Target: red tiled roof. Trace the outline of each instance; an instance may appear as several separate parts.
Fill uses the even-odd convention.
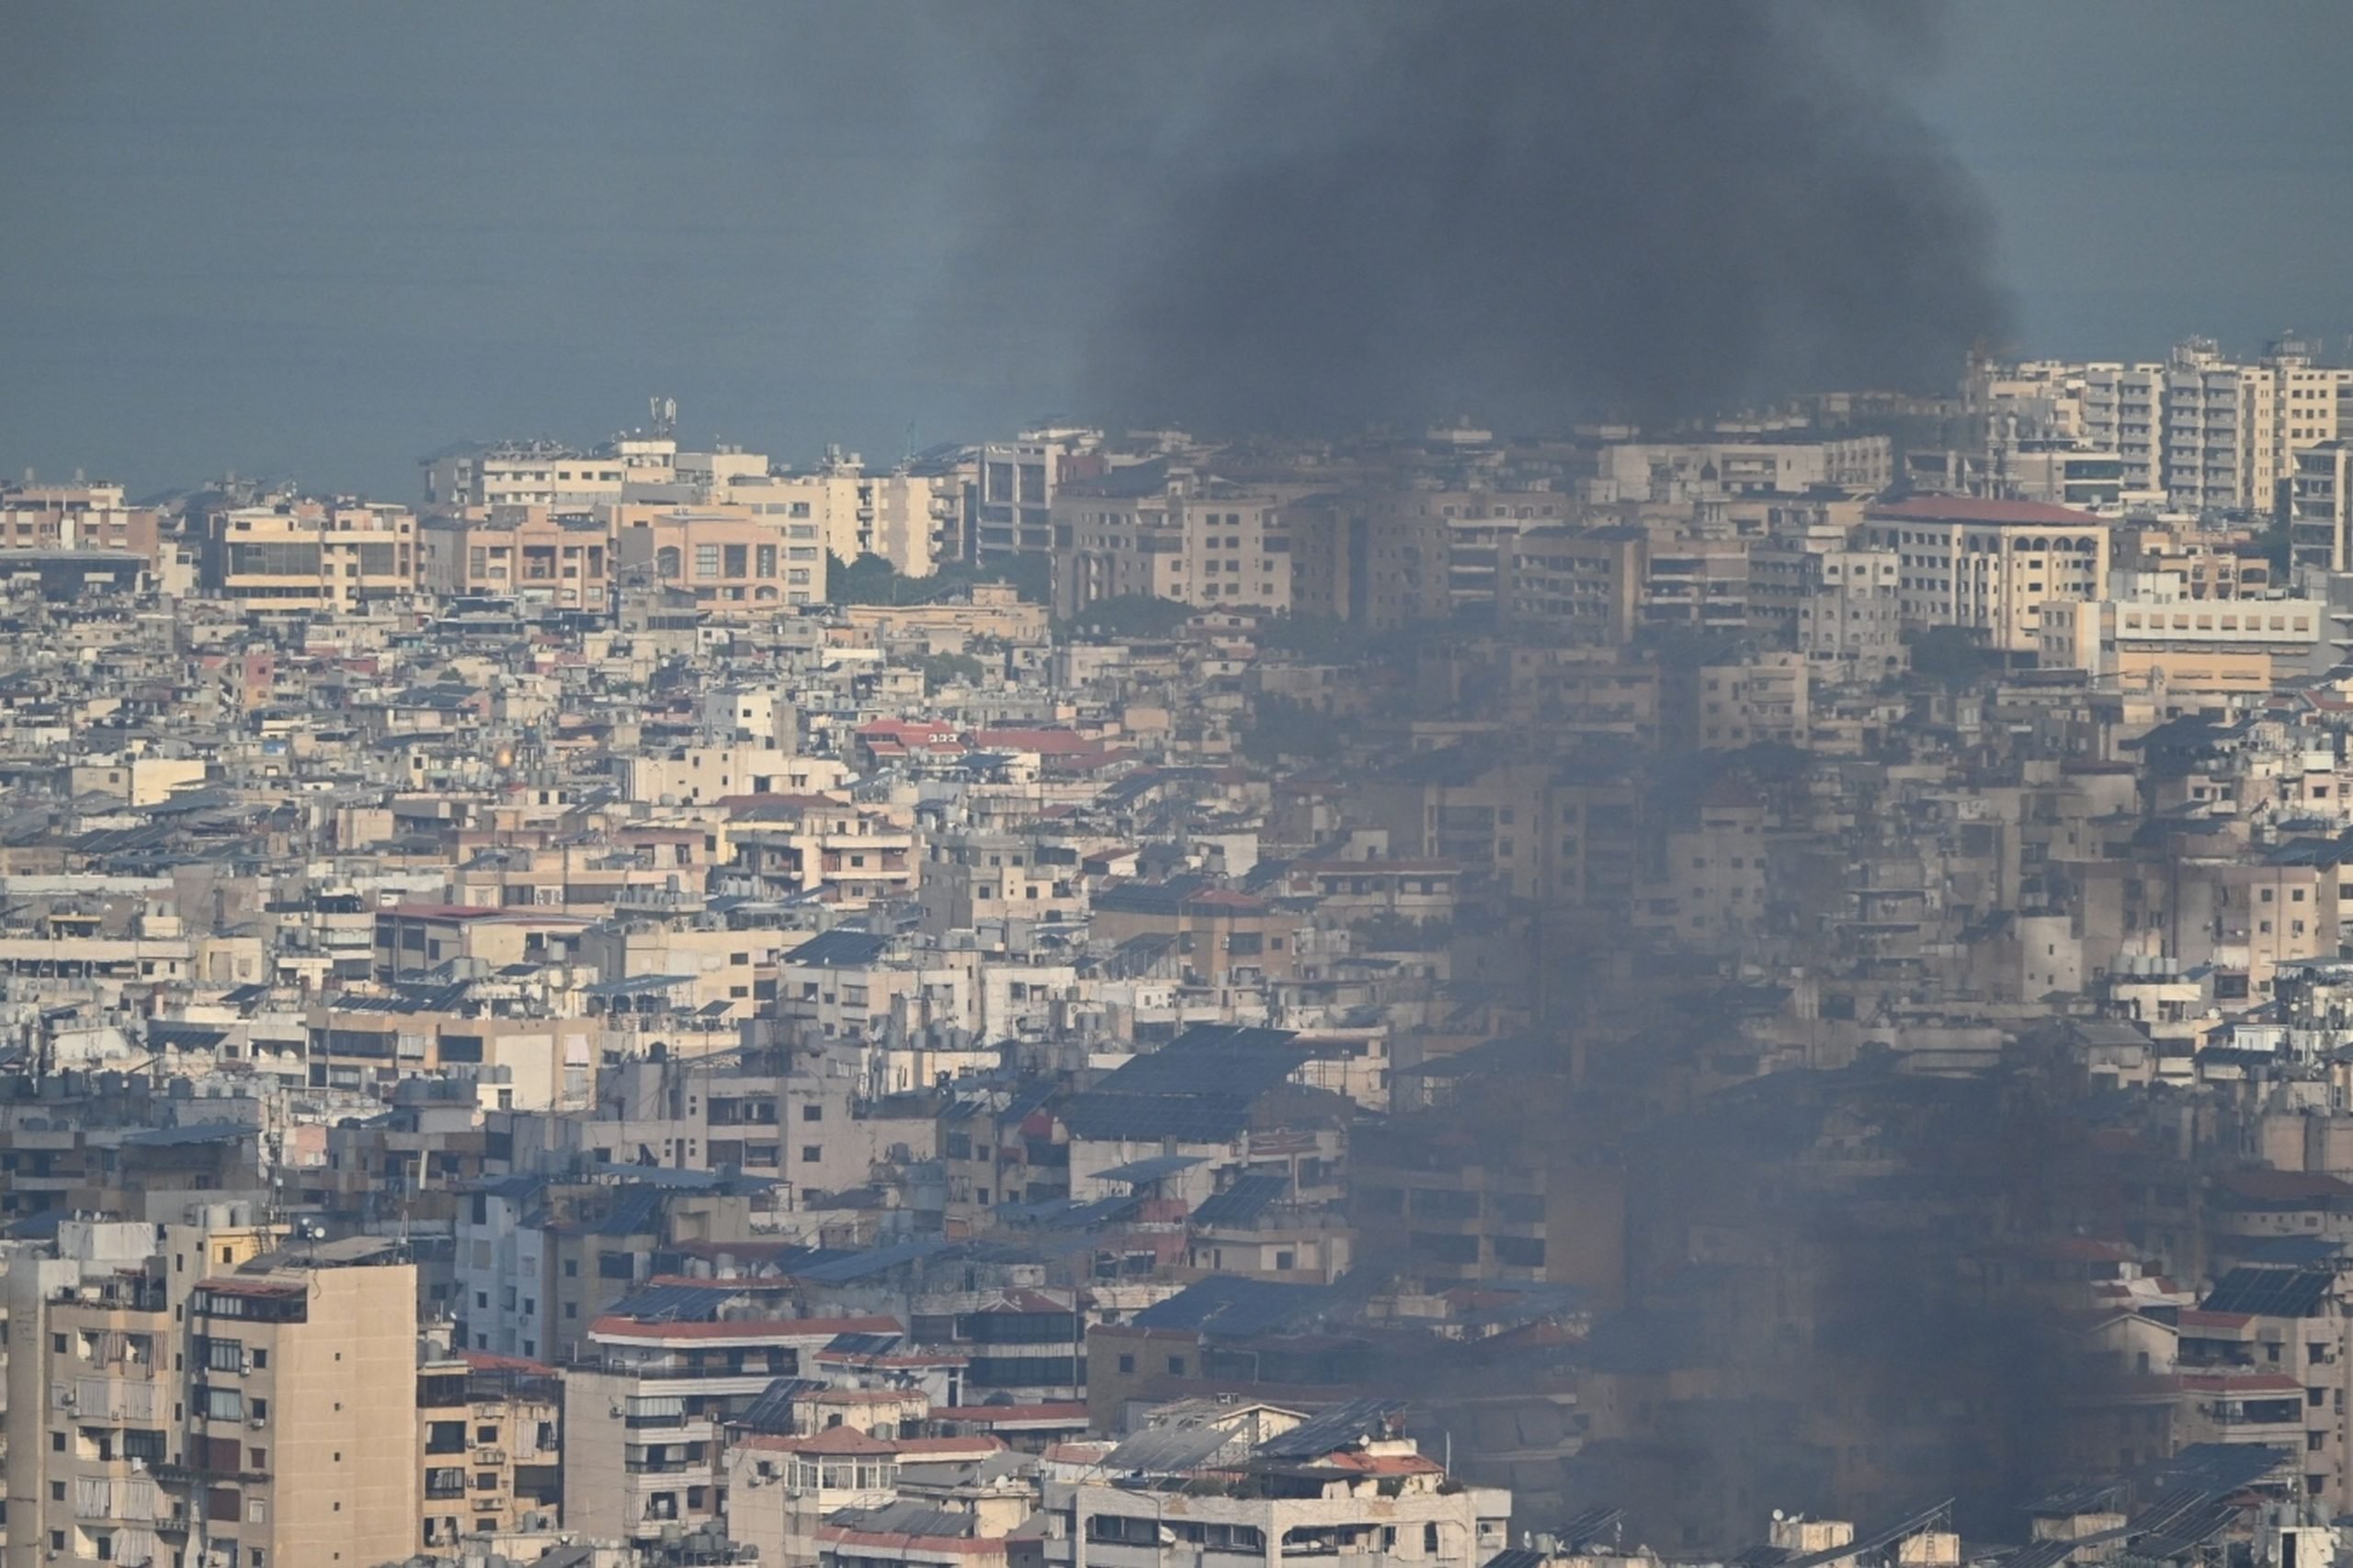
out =
[[[2194,1391],[2241,1393],[2291,1393],[2301,1396],[2304,1390],[2295,1377],[2284,1374],[2262,1373],[2250,1374],[2187,1372],[2179,1375],[2180,1386]]]
[[[2237,1329],[2245,1327],[2254,1321],[2251,1313],[2218,1312],[2197,1309],[2184,1309],[2177,1313],[2177,1325],[2184,1330],[2203,1327]]]
[[[1002,1439],[983,1433],[967,1436],[901,1438],[892,1445],[900,1455],[906,1458],[946,1458],[983,1455],[1004,1450],[1006,1447]]]
[[[969,738],[974,744],[994,749],[1010,749],[1046,754],[1067,754],[1096,751],[1101,748],[1102,742],[1072,731],[1045,728],[1004,727],[973,731]]]

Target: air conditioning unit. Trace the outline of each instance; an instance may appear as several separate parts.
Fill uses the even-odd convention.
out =
[[[267,1423],[264,1417],[255,1416],[250,1419],[248,1424],[251,1428],[257,1430],[266,1429]]]

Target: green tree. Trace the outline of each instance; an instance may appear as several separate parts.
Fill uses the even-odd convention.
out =
[[[915,661],[915,666],[923,675],[926,694],[932,694],[951,684],[977,685],[984,678],[986,667],[980,659],[964,653],[937,653],[923,655]]]
[[[1195,613],[1191,606],[1149,595],[1122,595],[1090,603],[1068,622],[1072,630],[1081,633],[1097,633],[1126,638],[1155,638],[1168,636]]]

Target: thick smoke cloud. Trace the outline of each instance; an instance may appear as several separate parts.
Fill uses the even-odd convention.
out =
[[[1968,347],[2003,333],[2008,304],[1991,270],[1991,219],[1968,176],[1893,88],[1934,52],[1925,13],[1899,5],[1798,5],[1762,0],[1321,0],[1032,4],[989,8],[971,76],[984,108],[975,235],[953,288],[1005,298],[1027,278],[1086,278],[1051,303],[1055,330],[1085,334],[1075,411],[1128,420],[1182,422],[1207,432],[1334,433],[1461,409],[1530,429],[1602,413],[1655,420],[1711,413],[1772,394],[1832,387],[1949,388]]]

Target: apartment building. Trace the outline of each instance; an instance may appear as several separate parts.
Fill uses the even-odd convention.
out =
[[[1083,918],[1086,903],[1074,860],[1046,857],[1038,840],[1025,835],[978,833],[934,837],[920,887],[922,928],[928,937],[943,937],[950,931],[1004,927],[1006,921],[1065,922]]]
[[[413,1401],[416,1312],[416,1269],[386,1243],[282,1245],[276,1235],[216,1211],[191,1224],[143,1228],[154,1250],[138,1257],[118,1245],[114,1255],[64,1258],[10,1275],[9,1548],[11,1568],[63,1560],[221,1564],[222,1568],[392,1561],[413,1550],[418,1517]]]
[[[1064,484],[1049,509],[1053,534],[1055,613],[1067,619],[1103,599],[1143,595],[1215,608],[1248,608],[1287,612],[1293,599],[1290,536],[1279,495],[1170,470],[1163,461],[1117,471],[1097,480]]]
[[[740,474],[709,487],[704,500],[745,506],[756,515],[814,527],[826,550],[847,563],[865,554],[880,557],[905,576],[926,576],[961,551],[962,486],[952,475],[867,470],[858,455],[830,448],[824,461],[810,472],[769,473]]]
[[[2308,598],[2191,599],[2177,574],[2118,574],[2127,585],[2140,586],[2131,596],[2043,606],[2039,663],[2045,667],[2075,669],[2129,688],[2160,686],[2179,692],[2269,692],[2276,680],[2308,672],[2328,644],[2328,605]]]
[[[974,483],[967,500],[965,558],[975,565],[990,565],[1017,555],[1051,555],[1056,546],[1051,505],[1061,484],[1100,475],[1108,467],[1099,454],[1101,432],[1073,427],[1049,427],[1022,432],[1015,441],[984,444],[978,449]]]
[[[2353,1343],[2340,1261],[2299,1266],[2245,1265],[2227,1270],[2196,1308],[2180,1312],[2176,1362],[2180,1391],[2174,1422],[2179,1441],[2276,1446],[2293,1452],[2303,1497],[2332,1513],[2343,1511],[2353,1490],[2353,1445],[2348,1445],[2346,1405],[2347,1367],[2353,1364]]]
[[[464,514],[427,517],[418,531],[419,588],[444,597],[476,596],[514,598],[528,607],[603,613],[609,611],[615,556],[609,512],[563,514],[542,505],[473,509]]]
[[[161,517],[155,510],[128,506],[119,484],[77,483],[70,485],[0,485],[0,551],[119,551],[135,555],[152,568],[162,562]]]
[[[1669,501],[1700,494],[1796,494],[1824,488],[1874,492],[1884,489],[1893,478],[1893,445],[1886,436],[1859,436],[1827,438],[1803,431],[1783,437],[1745,438],[1737,436],[1688,442],[1620,442],[1603,447],[1597,460],[1597,475],[1616,499]]]
[[[1356,1401],[1295,1425],[1252,1444],[1253,1431],[1206,1419],[1199,1428],[1149,1428],[1130,1439],[1135,1458],[1121,1466],[1117,1449],[1099,1472],[1044,1484],[1045,1562],[1052,1568],[1174,1568],[1215,1555],[1270,1562],[1329,1556],[1381,1568],[1479,1568],[1508,1544],[1510,1493],[1464,1484],[1403,1435],[1393,1415]]]
[[[1750,541],[1747,538],[1701,534],[1688,528],[1654,529],[1645,553],[1640,614],[1644,626],[1686,628],[1703,631],[1740,633],[1749,627]]]
[[[1800,653],[1757,653],[1737,662],[1703,665],[1676,683],[1667,697],[1665,733],[1702,750],[1735,749],[1762,744],[1805,746],[1811,736],[1812,662]]]
[[[721,1518],[725,1426],[779,1380],[801,1377],[816,1353],[843,1333],[899,1335],[902,1325],[888,1317],[650,1323],[615,1316],[596,1323],[578,1358],[564,1370],[563,1466],[566,1528],[627,1541],[645,1541]]]
[[[1136,881],[1111,884],[1098,891],[1094,901],[1093,930],[1116,944],[1146,939],[1173,949],[1189,983],[1217,987],[1240,983],[1245,976],[1277,981],[1296,972],[1297,917],[1255,896],[1211,883],[1206,878],[1188,875],[1160,882]]]
[[[2328,573],[2353,572],[2353,441],[2340,438],[2317,443],[2297,453],[2290,481],[2288,510],[2292,563],[2297,569]]]
[[[619,564],[635,570],[652,584],[688,596],[697,606],[722,614],[778,613],[824,602],[827,589],[826,551],[819,524],[763,517],[745,506],[629,506],[615,508]]]
[[[1898,551],[1827,548],[1803,551],[1799,565],[1799,597],[1795,610],[1794,635],[1797,650],[1825,683],[1876,679],[1902,669],[1905,656],[1902,642],[1901,566]]]
[[[1504,585],[1498,602],[1498,619],[1511,628],[1542,631],[1562,642],[1615,647],[1630,642],[1638,627],[1651,540],[1645,529],[1627,524],[1580,530],[1560,526],[1539,527],[1515,535],[1504,551]]]
[[[561,1375],[553,1366],[479,1354],[422,1365],[415,1379],[416,1451],[420,1506],[415,1544],[427,1551],[453,1548],[465,1534],[480,1535],[553,1525],[561,1505]]]
[[[2105,460],[2113,457],[2117,494],[2162,496],[2167,505],[2195,511],[2271,515],[2283,505],[2302,451],[2345,433],[2343,404],[2353,390],[2353,369],[2316,365],[2310,346],[2295,339],[2278,340],[2253,362],[2230,359],[2209,339],[2191,338],[2177,346],[2165,361],[2132,364],[2038,362],[1979,377],[1973,393],[1997,449],[1987,459],[1990,472],[2009,473],[2040,449],[2062,465],[2079,458],[2102,462],[2100,493],[2105,494]]]
[[[352,613],[371,603],[406,598],[415,592],[416,522],[406,507],[347,501],[295,500],[213,513],[208,519],[200,577],[205,587],[252,614]]]
[[[537,506],[574,509],[622,500],[625,485],[634,479],[669,479],[672,470],[663,454],[642,440],[626,455],[616,446],[589,452],[550,441],[517,441],[461,448],[426,459],[422,463],[427,506],[452,510],[507,506]]]
[[[1494,1152],[1511,1146],[1499,1136],[1480,1144],[1465,1139],[1458,1123],[1407,1114],[1375,1129],[1359,1129],[1352,1142],[1354,1243],[1362,1255],[1400,1259],[1428,1290],[1441,1290],[1484,1279],[1577,1285],[1605,1302],[1619,1300],[1626,1288],[1626,1221],[1623,1176],[1556,1141],[1540,1161],[1496,1159]],[[1412,1095],[1427,1092],[1417,1074]]]
[[[1863,531],[1868,545],[1897,554],[1899,607],[1906,631],[1952,626],[1972,633],[1992,649],[2009,654],[2039,651],[2041,606],[2050,601],[2097,598],[2107,579],[2110,547],[2109,525],[2086,514],[2044,504],[1962,497],[1918,496],[1868,508]]]

